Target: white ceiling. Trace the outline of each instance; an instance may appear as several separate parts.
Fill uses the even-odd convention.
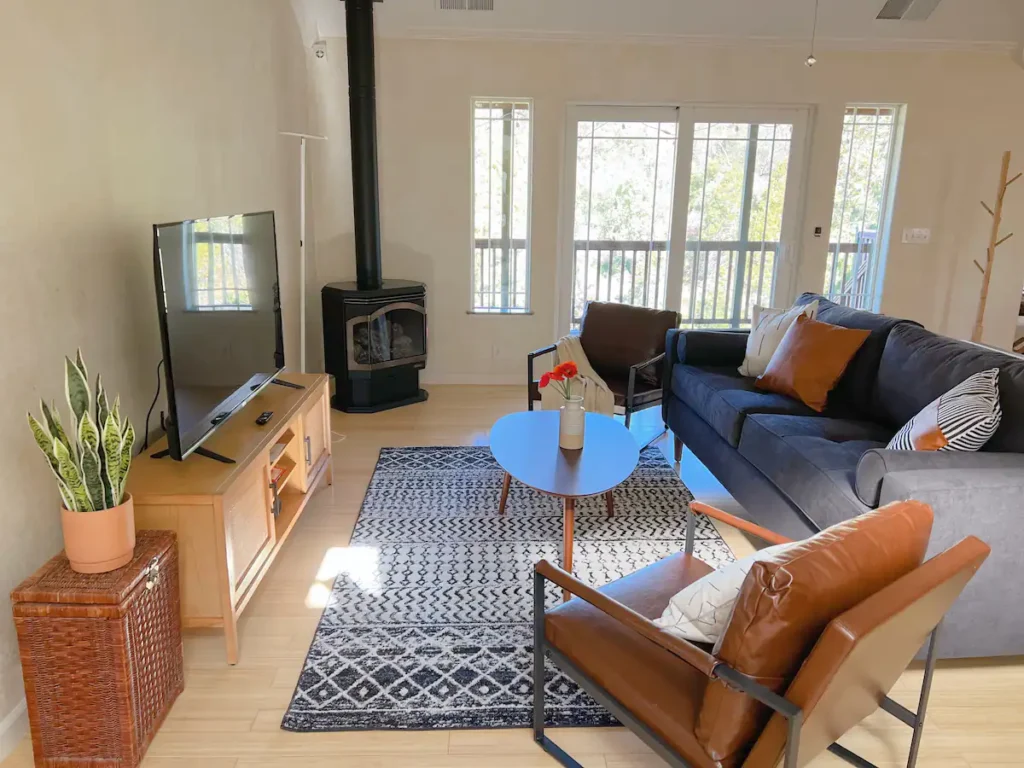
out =
[[[494,0],[495,11],[440,11],[438,0],[386,0],[375,6],[378,33],[384,36],[441,38],[492,37],[539,39],[579,39],[717,42],[752,40],[773,44],[804,42],[810,37],[815,0]],[[943,0],[928,21],[879,21],[875,19],[885,0],[820,0],[818,37],[823,47],[907,48],[1013,48],[1024,39],[1024,0]],[[291,0],[307,43],[319,38],[344,36],[344,10],[342,0]]]

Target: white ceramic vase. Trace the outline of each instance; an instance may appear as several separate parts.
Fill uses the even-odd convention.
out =
[[[566,450],[580,450],[583,446],[585,426],[585,412],[582,395],[566,398],[560,409],[559,432],[559,447]]]

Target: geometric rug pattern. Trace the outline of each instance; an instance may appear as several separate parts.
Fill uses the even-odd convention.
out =
[[[512,481],[505,517],[497,515],[503,474],[487,447],[383,448],[364,499],[349,547],[337,554],[338,574],[281,727],[296,731],[316,731],[525,727],[530,724],[532,695],[532,569],[538,559],[560,560],[562,529],[561,501]],[[615,517],[608,519],[603,496],[577,500],[573,573],[583,581],[598,587],[684,548],[685,510],[692,497],[658,448],[646,448],[633,475],[614,491]],[[548,720],[551,725],[610,725],[616,721],[571,681],[549,665],[545,681]],[[731,551],[705,518],[698,518],[696,556],[713,566],[734,560]],[[547,605],[555,606],[562,594],[552,586],[546,595]]]

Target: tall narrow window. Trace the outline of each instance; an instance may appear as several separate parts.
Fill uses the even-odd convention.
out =
[[[524,313],[529,311],[530,263],[530,241],[531,133],[532,103],[527,100],[475,100],[473,106],[474,115],[473,154],[473,190],[472,311],[483,313]]]
[[[860,309],[877,311],[880,305],[886,247],[884,232],[886,226],[900,132],[901,107],[897,105],[849,105],[845,113],[823,293],[835,302]]]

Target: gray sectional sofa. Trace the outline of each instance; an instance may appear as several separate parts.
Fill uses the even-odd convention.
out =
[[[1024,566],[1024,357],[936,335],[911,322],[842,307],[813,294],[804,294],[797,302],[820,301],[818,320],[871,332],[830,395],[827,409],[822,415],[787,397],[755,390],[754,379],[742,377],[737,370],[744,358],[747,333],[734,331],[675,330],[668,333],[665,357],[663,415],[668,428],[710,469],[756,522],[796,539],[896,499],[920,499],[932,505],[936,513],[930,553],[941,551],[971,533],[990,544],[993,553],[946,619],[940,637],[940,653],[944,658],[1024,654],[1024,610],[1020,574]],[[979,453],[891,451],[885,447],[897,430],[927,404],[975,372],[1000,367],[1002,426]]]

